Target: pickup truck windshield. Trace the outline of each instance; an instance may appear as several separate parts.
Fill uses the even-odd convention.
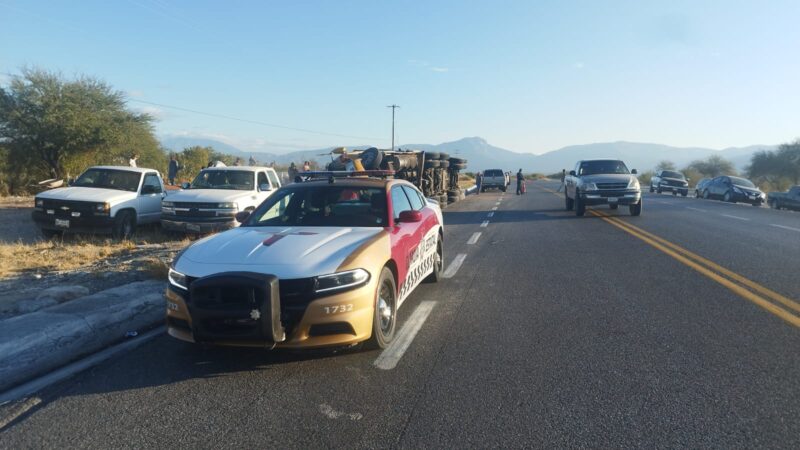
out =
[[[585,175],[604,174],[630,174],[630,172],[626,166],[622,161],[608,160],[600,160],[596,161],[585,161],[581,163],[578,174],[581,176]]]
[[[141,174],[137,172],[132,172],[123,170],[107,169],[93,169],[86,170],[73,184],[73,186],[82,187],[113,189],[134,192],[138,190]]]
[[[662,177],[678,179],[682,180],[685,179],[684,175],[678,172],[670,171],[665,171],[662,173]]]
[[[736,177],[729,177],[731,181],[734,185],[752,188],[755,188],[754,184],[748,180]]]
[[[216,189],[245,190],[249,191],[254,189],[254,173],[249,171],[227,170],[203,170],[197,176],[191,184],[190,189]]]
[[[345,227],[387,227],[387,208],[386,193],[383,189],[342,186],[294,186],[280,189],[254,211],[250,218],[242,226],[252,227],[265,226],[307,226],[322,227],[326,226]]]

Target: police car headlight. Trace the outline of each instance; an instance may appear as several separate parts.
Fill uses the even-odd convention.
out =
[[[187,277],[183,274],[171,268],[170,267],[168,274],[168,279],[170,284],[174,286],[184,290],[188,290],[187,284]]]
[[[370,273],[363,269],[353,270],[326,275],[316,276],[315,293],[329,293],[351,289],[364,285],[370,280]]]

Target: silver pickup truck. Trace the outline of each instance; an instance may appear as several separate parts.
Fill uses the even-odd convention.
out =
[[[574,210],[577,216],[584,216],[587,206],[602,205],[609,205],[610,209],[617,209],[619,205],[628,205],[631,216],[639,216],[642,211],[642,200],[640,184],[636,176],[636,170],[629,170],[623,161],[615,160],[585,160],[578,162],[565,178],[565,202],[567,210]]]
[[[488,189],[491,188],[499,189],[505,192],[507,188],[507,181],[505,173],[500,169],[488,169],[483,172],[483,178],[481,186],[481,191],[484,192]]]

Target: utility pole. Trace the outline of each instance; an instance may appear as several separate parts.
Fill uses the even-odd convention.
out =
[[[394,151],[395,143],[395,110],[401,106],[395,104],[387,106],[387,108],[392,108],[392,145],[391,150]]]

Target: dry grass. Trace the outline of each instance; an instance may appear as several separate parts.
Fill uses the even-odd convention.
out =
[[[0,243],[0,278],[10,277],[25,272],[33,272],[68,271],[91,266],[101,261],[136,253],[141,245],[165,243],[177,241],[158,229],[144,229],[139,232],[134,240],[124,241],[115,241],[106,237],[84,236],[70,236],[28,244],[24,243]],[[145,271],[154,275],[166,277],[166,264],[156,258],[145,263]],[[184,243],[188,245],[188,239]]]

